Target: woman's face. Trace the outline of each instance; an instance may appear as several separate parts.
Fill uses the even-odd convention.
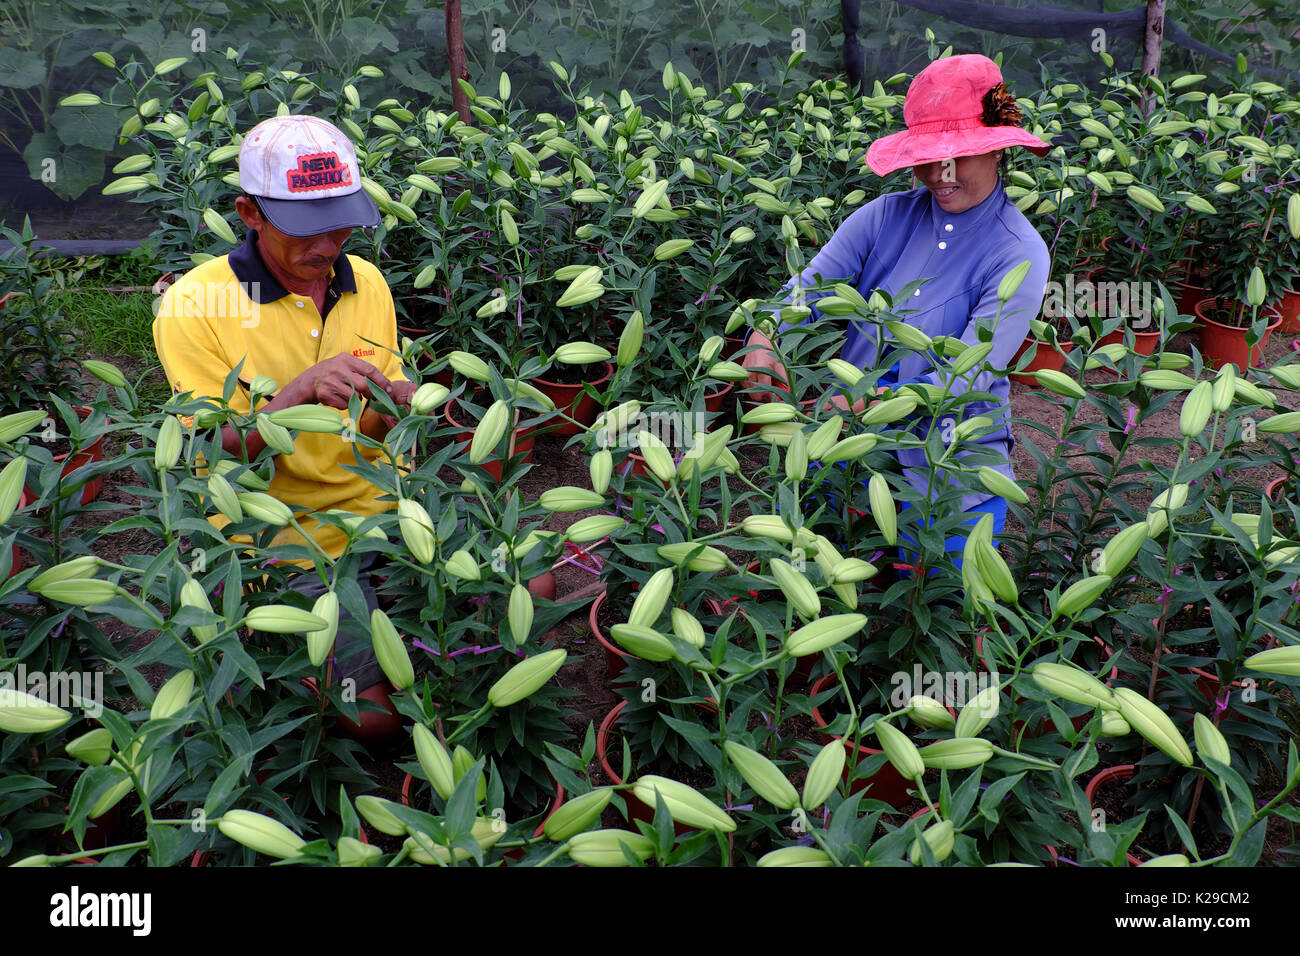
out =
[[[1002,155],[1001,150],[979,155],[962,157],[913,166],[914,175],[919,182],[930,190],[939,206],[945,211],[954,214],[966,211],[979,204],[991,194],[997,183],[997,167]]]

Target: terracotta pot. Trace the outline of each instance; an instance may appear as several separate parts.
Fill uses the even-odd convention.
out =
[[[1209,295],[1209,289],[1205,286],[1188,281],[1177,280],[1173,283],[1174,289],[1174,301],[1179,315],[1193,315],[1197,303]]]
[[[1217,674],[1199,667],[1174,667],[1170,666],[1170,670],[1194,679],[1195,686],[1204,698],[1205,706],[1196,710],[1180,707],[1170,708],[1183,713],[1195,713],[1199,711],[1208,711],[1207,716],[1212,716],[1223,692],[1221,682]],[[1226,708],[1222,720],[1243,720],[1241,716]],[[1276,645],[1276,639],[1271,634],[1259,650],[1264,650]],[[1231,692],[1238,692],[1245,686],[1241,680],[1234,680],[1231,684]],[[1267,688],[1273,685],[1274,681],[1258,678],[1252,678]],[[1161,654],[1166,655],[1178,653],[1174,649],[1164,647]]]
[[[727,383],[723,383],[713,391],[705,393],[703,397],[706,412],[716,414],[721,412],[725,398],[734,390],[734,383]]]
[[[904,807],[910,800],[908,789],[911,783],[900,775],[893,765],[887,762],[871,777],[851,781],[851,792],[856,793],[866,789],[868,797],[883,801],[896,808]],[[881,754],[882,751],[861,745],[857,745],[857,760],[853,760],[853,741],[822,734],[818,734],[823,744],[839,739],[849,753],[850,764],[861,763],[865,758]],[[809,696],[813,698],[837,678],[832,674],[816,682],[809,691]],[[820,728],[828,727],[828,722],[822,717],[819,707],[813,707],[812,714],[814,724]],[[844,772],[844,780],[849,783],[851,768],[847,765]]]
[[[532,461],[533,437],[534,428],[529,427],[515,429],[515,457],[521,456],[524,463]],[[462,430],[457,440],[467,445],[473,438],[474,428],[461,424],[455,417],[457,401],[453,399],[448,401],[443,410],[447,422],[450,426]],[[502,471],[502,461],[498,458],[490,458],[479,465],[497,481],[501,481]]]
[[[627,667],[629,661],[636,659],[633,655],[613,644],[603,633],[598,623],[598,616],[606,601],[606,593],[602,591],[596,598],[589,611],[589,627],[604,651],[611,681],[616,684],[628,682],[619,679]]]
[[[1100,787],[1112,783],[1123,782],[1131,779],[1135,772],[1135,765],[1119,765],[1103,769],[1092,777],[1085,788],[1085,795],[1091,807],[1096,792]],[[1139,866],[1142,861],[1131,852],[1126,854],[1127,861],[1130,866]],[[1053,858],[1056,854],[1052,850]]]
[[[1275,307],[1261,310],[1271,318],[1262,339],[1247,351],[1245,337],[1247,329],[1225,325],[1209,317],[1209,311],[1216,308],[1221,300],[1206,298],[1196,303],[1195,312],[1201,323],[1200,340],[1202,352],[1211,368],[1226,362],[1233,362],[1241,372],[1248,367],[1257,367],[1262,360],[1262,351],[1274,329],[1280,326],[1282,317]]]
[[[402,732],[403,721],[390,699],[391,685],[383,681],[357,693],[358,701],[364,699],[380,704],[387,713],[361,712],[359,724],[345,717],[340,717],[335,724],[336,731],[342,736],[368,746],[383,743],[393,739]]]
[[[1146,332],[1134,330],[1134,348],[1137,353],[1146,356],[1151,356],[1160,341],[1160,331]],[[1124,329],[1118,329],[1100,338],[1098,345],[1117,344],[1124,344]]]
[[[730,360],[734,354],[744,347],[746,335],[725,336],[723,346],[719,354],[719,360]]]
[[[608,758],[609,740],[614,724],[619,720],[628,702],[624,700],[615,705],[604,717],[598,729],[596,740],[596,754],[604,773],[613,786],[621,786],[625,781],[613,768]],[[629,791],[624,794],[627,804],[628,814],[631,819],[653,824],[655,808],[646,804]],[[674,822],[674,831],[679,836],[693,831],[697,828]],[[709,707],[702,704],[696,704],[702,709],[709,711]],[[716,714],[716,709],[711,712]]]
[[[109,845],[114,836],[120,821],[120,805],[114,805],[97,818],[88,818],[88,825],[85,832],[81,848],[88,850],[101,849]],[[78,864],[97,864],[98,860],[94,857],[82,857],[74,862]],[[71,841],[71,833],[65,837]]]
[[[554,600],[556,593],[556,578],[552,572],[548,571],[529,581],[527,585],[530,595],[535,598],[541,598],[547,600]]]
[[[569,384],[535,379],[531,383],[551,399],[558,410],[566,413],[580,424],[562,420],[546,426],[550,433],[559,436],[571,436],[577,434],[595,421],[599,408],[596,398],[584,392],[586,383]],[[603,374],[588,383],[594,386],[602,386],[613,376],[614,364],[605,360]]]
[[[1011,365],[1017,365],[1021,357],[1034,345],[1038,345],[1034,358],[1021,373],[1013,373],[1009,376],[1012,380],[1028,386],[1038,386],[1038,381],[1030,373],[1041,370],[1061,371],[1065,364],[1066,356],[1074,349],[1074,342],[1058,340],[1058,348],[1053,348],[1046,343],[1036,339],[1028,335],[1013,358]]]
[[[534,831],[534,838],[540,837],[543,833],[544,825],[564,802],[566,791],[559,783],[555,781],[555,795],[550,803],[546,816]],[[411,792],[415,783],[413,775],[408,773],[405,777],[401,789],[401,803],[405,806],[411,806]],[[522,848],[518,851],[511,851],[506,855],[522,856]]]
[[[333,728],[339,735],[366,745],[383,744],[396,738],[402,731],[402,719],[391,702],[391,692],[396,689],[386,680],[358,692],[357,697],[380,704],[387,712],[386,714],[367,711],[360,713],[360,724],[340,715],[333,723]],[[316,678],[303,678],[300,683],[319,697]],[[259,773],[257,778],[260,783],[263,775]]]
[[[1300,333],[1300,292],[1287,290],[1276,307],[1282,316],[1282,322],[1279,328],[1279,334],[1295,334]]]
[[[87,447],[53,457],[55,462],[65,462],[60,474],[65,478],[75,470],[89,464],[103,460],[104,435],[100,435]],[[84,483],[81,498],[82,505],[88,504],[98,497],[102,489],[102,475],[98,475]],[[73,406],[83,422],[93,413],[93,409],[86,406]],[[24,491],[29,501],[35,501],[39,496],[30,486],[26,486]]]

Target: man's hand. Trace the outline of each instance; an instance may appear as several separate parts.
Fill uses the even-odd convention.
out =
[[[413,383],[405,381],[391,381],[386,389],[388,394],[392,399],[395,404],[409,408],[411,397],[418,387]]]
[[[751,333],[746,345],[751,346],[760,346],[745,355],[740,364],[750,372],[747,381],[748,386],[772,387],[774,374],[778,379],[777,387],[788,388],[783,382],[788,382],[788,373],[783,364],[779,361],[768,337],[758,330]],[[775,396],[769,392],[750,393],[754,400],[760,402],[770,402],[775,400]]]
[[[346,409],[354,392],[368,399],[373,397],[371,386],[376,386],[392,396],[394,385],[406,385],[410,383],[392,383],[373,365],[349,354],[341,354],[316,364],[304,371],[291,382],[288,389],[301,396],[298,404],[312,404],[317,403],[330,407]]]

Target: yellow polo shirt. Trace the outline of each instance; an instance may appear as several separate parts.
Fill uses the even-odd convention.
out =
[[[182,276],[165,293],[152,329],[157,353],[174,392],[220,399],[227,374],[243,361],[231,407],[245,414],[251,409],[250,382],[263,373],[283,387],[310,366],[347,352],[373,364],[388,380],[407,381],[399,360],[394,300],[379,270],[364,260],[344,254],[334,263],[323,317],[310,297],[286,291],[268,271],[256,250],[256,233],[251,231],[243,244],[226,256],[211,259]],[[345,440],[341,435],[298,433],[293,455],[275,455],[275,473],[268,492],[298,512],[340,509],[366,516],[395,508],[395,502],[378,501],[379,488],[342,466],[356,463],[358,453],[372,462],[381,452]],[[299,514],[304,529],[326,553],[338,558],[347,542],[344,532]],[[277,534],[274,544],[306,543],[292,526]],[[213,523],[219,527],[226,522],[218,515]]]

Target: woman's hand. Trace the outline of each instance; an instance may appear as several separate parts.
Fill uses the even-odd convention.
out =
[[[823,405],[823,410],[848,410],[848,401],[842,393],[837,393]],[[859,414],[878,402],[880,398],[878,397],[868,403],[863,398],[854,403],[852,410],[853,414]],[[879,385],[876,390],[877,396],[889,391],[889,386]]]
[[[783,364],[779,361],[769,338],[760,331],[754,330],[747,341],[747,346],[759,346],[746,354],[740,364],[750,372],[746,383],[752,387],[770,387],[774,384],[773,377],[777,378],[776,386],[788,391],[788,373]],[[760,402],[770,402],[776,400],[772,392],[751,393],[754,400]]]

